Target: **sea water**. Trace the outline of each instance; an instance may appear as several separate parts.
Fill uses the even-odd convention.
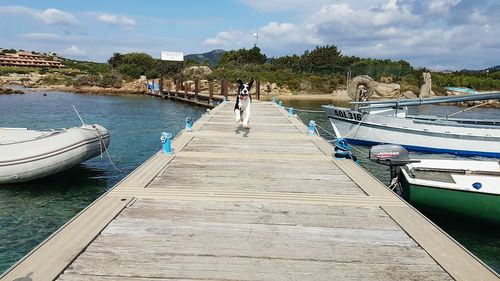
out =
[[[85,123],[97,123],[108,129],[112,138],[108,152],[118,171],[111,163],[107,155],[97,157],[64,172],[29,183],[19,184],[0,185],[0,274],[40,243],[52,233],[159,150],[161,146],[160,136],[162,132],[168,132],[174,136],[185,127],[185,117],[197,119],[206,112],[205,108],[188,105],[183,103],[144,96],[107,96],[87,95],[57,92],[29,92],[24,95],[0,95],[0,127],[27,127],[33,129],[47,129],[80,126],[81,123],[72,106],[75,106]]]
[[[38,91],[20,95],[0,96],[0,127],[27,127],[35,129],[47,129],[79,126],[81,124],[72,106],[76,106],[85,123],[97,123],[107,128],[111,135],[111,143],[108,152],[119,171],[111,163],[107,156],[95,158],[62,173],[26,184],[14,184],[0,186],[0,272],[2,272],[35,247],[52,233],[155,153],[161,148],[160,135],[164,131],[174,135],[184,128],[186,116],[197,120],[206,110],[203,108],[172,101],[143,96],[102,96]],[[454,221],[432,214],[433,220],[467,248],[496,270],[500,272],[500,240],[495,230],[491,227]],[[357,146],[355,151],[363,167],[385,183],[389,182],[389,172],[387,167],[372,163],[358,151],[368,153],[368,148]],[[324,113],[297,112],[306,125],[312,119],[323,128],[331,130],[331,126]],[[308,109],[319,110],[322,102],[305,102],[285,102],[285,106]],[[494,115],[499,116],[499,109],[482,109],[474,117],[491,119]],[[461,108],[427,106],[420,109],[428,113],[459,110]],[[331,136],[323,132],[322,136],[331,140]],[[443,157],[440,155],[428,155],[432,157]]]

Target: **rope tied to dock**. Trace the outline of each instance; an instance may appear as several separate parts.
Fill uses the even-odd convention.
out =
[[[99,136],[99,142],[101,155],[100,153],[101,160],[103,157],[103,153],[107,153],[106,154],[110,162],[116,171],[117,170],[118,172],[122,172],[115,164],[112,159],[107,149],[104,149],[104,152],[103,150],[103,146],[105,146],[104,138],[100,130],[93,124],[92,125],[92,126],[97,132]]]
[[[324,111],[320,110],[311,110],[299,109],[293,108],[294,111],[302,112],[313,113],[324,113]],[[287,110],[288,110],[293,107],[282,107]]]

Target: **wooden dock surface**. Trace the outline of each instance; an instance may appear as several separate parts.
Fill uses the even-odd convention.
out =
[[[301,122],[270,103],[254,101],[252,106],[251,129],[247,130],[234,124],[233,103],[220,105],[195,123],[191,132],[183,131],[173,142],[173,155],[158,153],[41,244],[5,273],[2,280],[288,280],[498,280],[498,276],[457,243],[352,161],[332,159],[332,146],[320,137],[307,135],[307,127]]]

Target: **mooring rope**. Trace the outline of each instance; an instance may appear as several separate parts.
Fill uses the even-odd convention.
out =
[[[335,139],[338,137],[334,134],[325,129],[318,124],[316,124],[317,127],[321,129],[321,130],[325,132],[329,135],[333,137]]]
[[[291,108],[293,108],[294,111],[302,112],[315,113],[324,113],[324,111],[320,110],[312,110],[298,109],[291,107],[282,107],[287,110]]]
[[[110,154],[109,154],[108,150],[104,148],[104,152],[103,149],[103,146],[105,146],[104,138],[100,130],[93,124],[92,125],[92,126],[97,132],[99,136],[99,140],[101,155],[100,153],[101,159],[103,154],[105,152],[110,162],[116,171],[117,170],[118,172],[122,172],[115,164],[112,159]]]
[[[325,132],[329,135],[333,137],[333,139],[331,140],[327,140],[327,142],[334,143],[335,143],[338,138],[337,137],[337,136],[324,128],[317,124],[316,123],[316,127],[321,129],[321,130]],[[370,156],[369,155],[360,149],[357,148],[353,146],[349,146],[366,157]],[[364,116],[357,126],[359,128],[360,125],[364,118]],[[298,115],[296,117],[303,123],[304,123],[300,118]],[[316,132],[318,133],[319,137],[320,135],[317,129],[316,130]]]
[[[350,136],[353,132],[357,132],[358,129],[359,131],[360,126],[363,122],[366,116],[368,116],[368,114],[365,114],[353,130],[352,130],[344,136],[341,136],[345,138],[346,137]]]

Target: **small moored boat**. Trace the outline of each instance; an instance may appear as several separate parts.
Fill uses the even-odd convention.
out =
[[[392,180],[390,188],[416,207],[471,219],[475,219],[500,225],[500,161],[457,160],[453,159],[409,159],[407,150],[397,145],[379,145],[370,148],[370,160],[391,167],[391,174]]]
[[[82,162],[102,154],[107,148],[110,141],[110,137],[108,132],[104,127],[95,124],[93,125],[86,125],[64,129],[43,131],[41,130],[29,130],[25,128],[0,128],[0,184],[9,183],[24,182],[51,175],[70,168]]]
[[[407,164],[401,171],[399,179],[403,193],[403,197],[413,204],[422,207],[437,210],[442,213],[447,213],[495,223],[500,225],[500,165],[498,161],[451,160],[422,159],[420,162]]]

